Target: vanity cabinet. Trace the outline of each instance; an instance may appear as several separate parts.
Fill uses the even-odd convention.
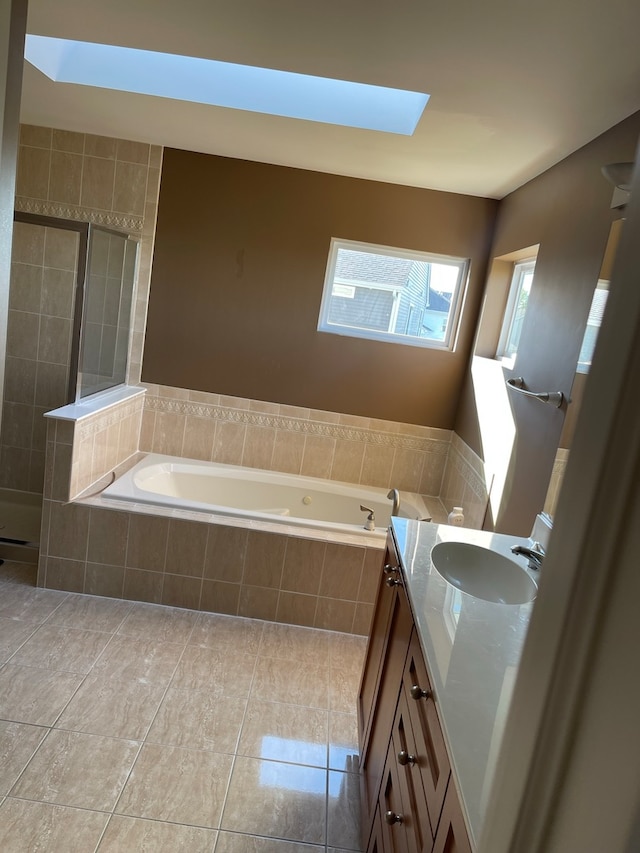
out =
[[[437,714],[429,677],[402,579],[399,558],[390,532],[387,541],[384,566],[376,603],[358,703],[358,717],[360,744],[361,798],[363,849],[370,853],[472,853],[451,773],[451,766]]]

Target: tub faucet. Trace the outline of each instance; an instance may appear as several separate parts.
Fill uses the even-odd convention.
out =
[[[536,570],[541,570],[545,552],[540,543],[534,542],[533,547],[529,547],[520,545],[516,545],[511,548],[512,553],[523,555],[528,558],[528,568]]]
[[[393,501],[391,516],[398,516],[400,504],[400,495],[398,489],[393,488],[388,492],[387,498]]]
[[[368,513],[368,515],[364,525],[364,529],[368,531],[375,531],[375,514],[372,508],[360,505],[360,510]]]

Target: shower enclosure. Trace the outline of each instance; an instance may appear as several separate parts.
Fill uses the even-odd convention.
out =
[[[0,540],[37,541],[44,476],[46,440],[46,412],[125,382],[138,242],[126,234],[87,223],[16,212],[14,222],[5,369],[5,383],[0,440]]]

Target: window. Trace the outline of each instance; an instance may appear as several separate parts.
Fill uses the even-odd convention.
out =
[[[599,280],[593,295],[577,366],[577,372],[582,373],[588,373],[592,360],[597,338],[607,301],[609,282],[605,280]]]
[[[535,258],[513,264],[514,268],[509,295],[507,303],[502,331],[499,342],[497,356],[507,358],[513,358],[517,352],[535,269]]]
[[[418,346],[453,349],[464,288],[467,279],[468,261],[464,259],[359,243],[334,238],[331,243],[318,326],[319,331],[377,340],[391,341]]]

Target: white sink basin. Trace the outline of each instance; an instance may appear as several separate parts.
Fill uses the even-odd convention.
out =
[[[489,549],[477,545],[459,542],[442,542],[435,545],[431,552],[432,564],[443,578],[458,589],[473,596],[490,602],[508,604],[522,604],[532,601],[537,593],[537,586],[524,569],[508,558]]]

